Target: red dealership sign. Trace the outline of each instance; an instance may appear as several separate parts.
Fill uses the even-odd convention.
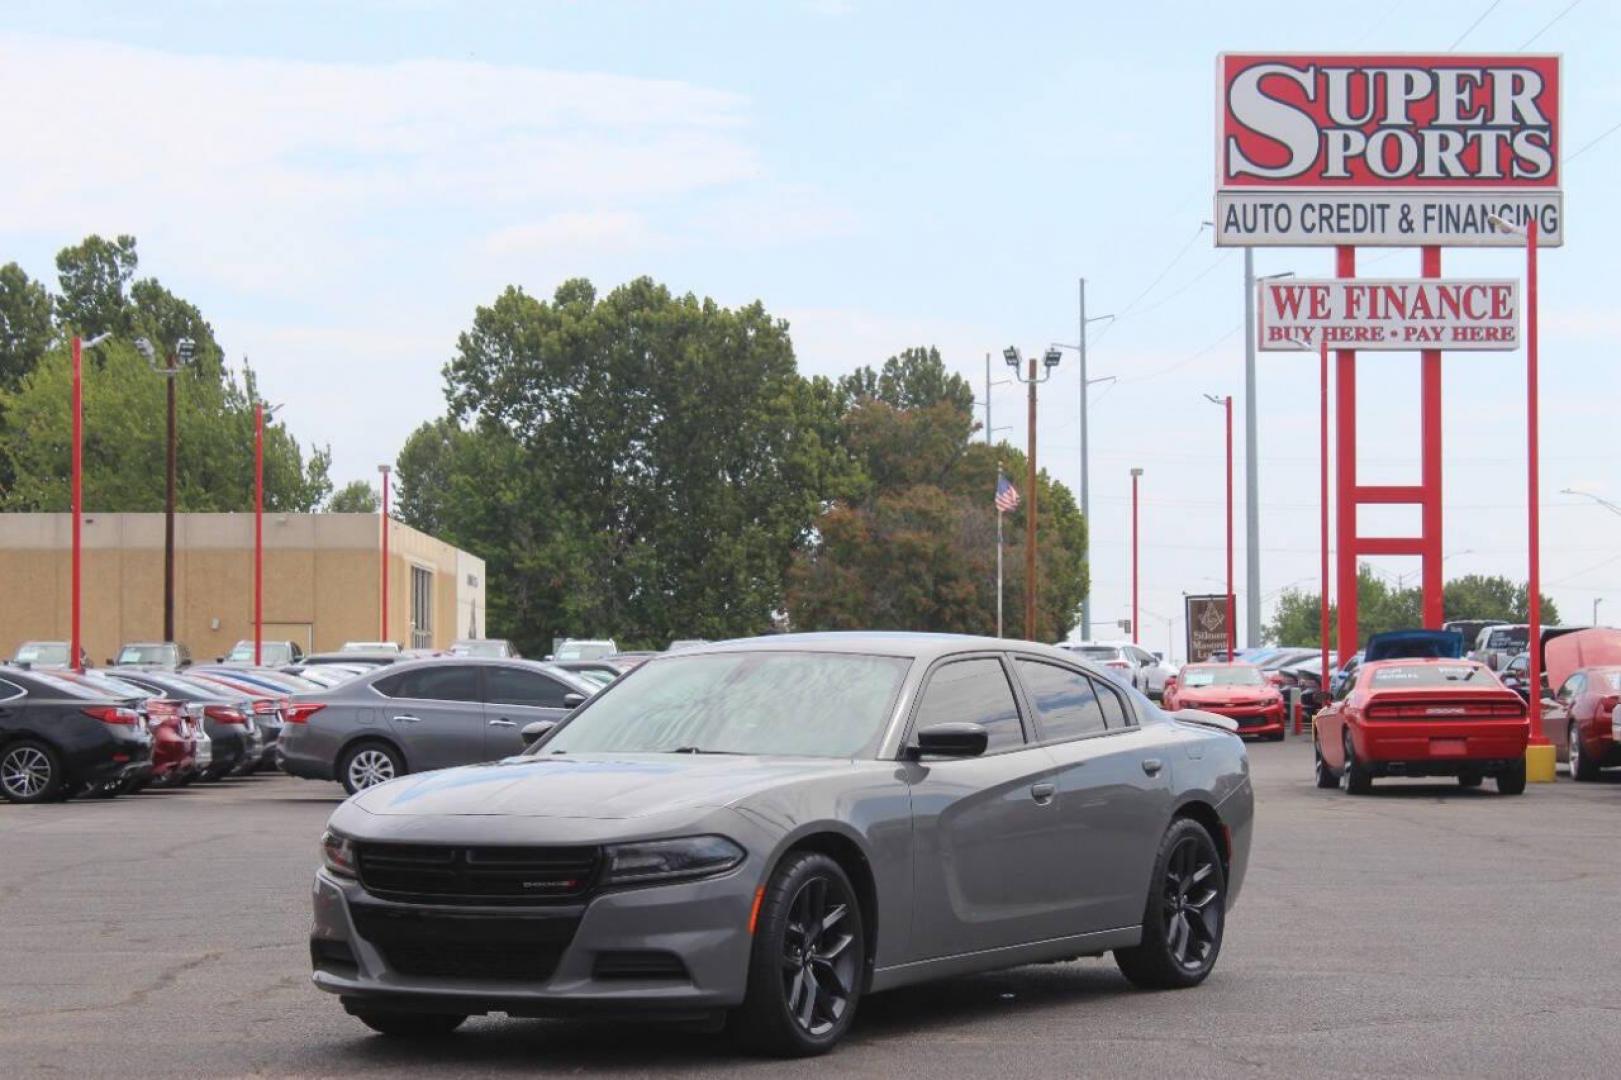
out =
[[[1359,279],[1269,280],[1257,283],[1258,342],[1262,350],[1294,350],[1317,347],[1326,336],[1329,346],[1362,350],[1512,350],[1519,347],[1519,282],[1509,279]]]
[[[1518,224],[1535,216],[1545,244],[1560,243],[1560,61],[1551,55],[1464,56],[1231,53],[1218,58],[1217,234],[1219,244],[1483,244],[1519,242],[1491,228],[1493,214]]]

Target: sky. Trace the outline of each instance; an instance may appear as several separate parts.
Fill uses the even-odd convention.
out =
[[[92,232],[138,236],[142,270],[201,307],[233,361],[247,360],[301,442],[332,447],[334,482],[374,478],[415,426],[443,412],[442,368],[476,309],[513,283],[540,297],[582,274],[604,289],[643,275],[731,306],[757,300],[789,323],[801,371],[836,376],[914,345],[932,345],[985,396],[985,355],[1077,341],[1077,282],[1085,277],[1090,333],[1089,404],[1095,638],[1130,614],[1129,469],[1140,466],[1143,644],[1180,652],[1182,593],[1222,590],[1224,518],[1222,416],[1205,395],[1243,394],[1242,255],[1211,243],[1216,54],[1222,50],[1562,53],[1567,243],[1541,259],[1543,587],[1568,622],[1621,620],[1621,518],[1567,487],[1621,501],[1615,357],[1621,322],[1610,264],[1621,230],[1607,200],[1621,166],[1621,119],[1621,7],[1610,0],[1381,0],[1331,5],[1282,0],[973,3],[828,0],[645,2],[358,0],[349,3],[12,1],[0,14],[0,99],[12,105],[0,129],[0,257],[54,283],[54,252]],[[1444,362],[1446,573],[1526,574],[1525,357],[1508,353],[1451,353]],[[1258,362],[1260,590],[1268,614],[1284,587],[1315,588],[1317,569],[1317,368],[1312,357],[1263,352]],[[1359,470],[1364,483],[1417,482],[1418,357],[1365,354],[1360,364]],[[1072,489],[1079,484],[1079,372],[1072,351],[1040,392],[1039,462]],[[1025,445],[1023,393],[995,363],[989,397],[996,438]],[[1258,250],[1256,272],[1330,276],[1328,249]],[[1447,252],[1448,275],[1521,276],[1520,251]],[[1416,277],[1417,251],[1364,251],[1362,273]],[[1364,533],[1416,532],[1417,508],[1364,510]],[[1369,559],[1390,581],[1417,581],[1417,559]],[[1245,605],[1242,493],[1236,587]]]

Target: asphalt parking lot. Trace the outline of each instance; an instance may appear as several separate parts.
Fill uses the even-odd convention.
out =
[[[440,1045],[400,1045],[369,1034],[308,983],[307,892],[318,834],[341,789],[279,776],[117,799],[32,807],[0,805],[0,1074],[10,1077],[466,1075],[581,1073],[609,1076],[1375,1076],[1614,1076],[1621,1058],[1621,966],[1615,959],[1621,878],[1614,841],[1621,835],[1621,774],[1599,784],[1535,785],[1519,799],[1437,783],[1385,781],[1364,799],[1313,788],[1305,742],[1252,746],[1260,815],[1250,873],[1214,976],[1194,992],[1134,993],[1107,959],[1025,968],[868,998],[849,1041],[829,1059],[785,1064],[742,1058],[717,1037],[656,1027],[481,1018]]]

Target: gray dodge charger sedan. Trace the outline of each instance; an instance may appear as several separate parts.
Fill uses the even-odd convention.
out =
[[[848,1031],[862,995],[942,976],[1111,952],[1130,982],[1148,988],[1193,987],[1211,972],[1247,863],[1254,807],[1245,748],[1216,718],[1173,717],[1071,654],[1043,645],[959,636],[873,633],[789,635],[705,645],[649,660],[558,723],[532,723],[525,753],[496,762],[403,777],[359,792],[332,814],[314,887],[313,980],[373,1030],[406,1037],[448,1033],[474,1013],[546,1016],[587,1012],[728,1024],[744,1042],[772,1054],[805,1055],[827,1051]]]

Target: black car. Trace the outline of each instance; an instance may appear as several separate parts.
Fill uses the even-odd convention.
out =
[[[206,733],[212,742],[212,760],[200,779],[207,781],[218,780],[257,760],[261,752],[247,700],[221,686],[199,683],[186,677],[165,672],[120,668],[117,678],[200,709]]]
[[[0,667],[0,796],[17,803],[47,802],[69,797],[92,787],[137,780],[152,767],[152,741],[131,701],[118,699],[105,691],[44,672]]]

